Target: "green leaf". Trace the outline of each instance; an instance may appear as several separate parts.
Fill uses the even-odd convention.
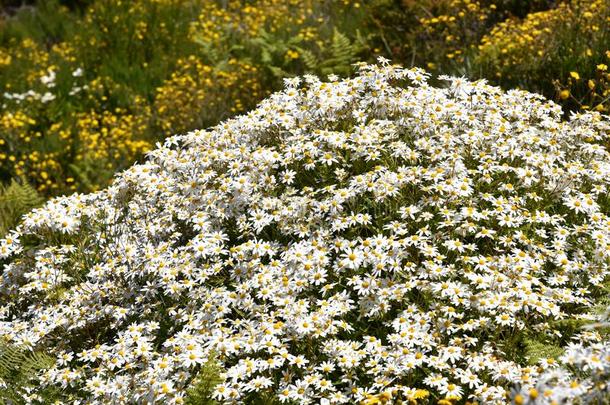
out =
[[[563,354],[564,349],[558,346],[553,344],[549,344],[539,340],[531,339],[524,339],[525,347],[525,352],[528,363],[531,365],[537,364],[541,359],[551,358],[556,359]]]
[[[0,378],[5,384],[4,388],[0,388],[0,403],[23,403],[22,395],[26,389],[36,387],[35,377],[42,371],[52,367],[55,362],[55,359],[42,352],[37,352],[15,346],[0,340]]]
[[[186,399],[186,404],[193,405],[214,405],[218,403],[211,398],[214,389],[216,385],[222,382],[220,375],[221,370],[213,358],[203,365],[201,369],[195,378],[191,383],[191,387],[188,389]]]
[[[23,215],[42,204],[44,200],[31,185],[24,181],[19,181],[12,179],[10,185],[0,185],[0,237],[3,237],[11,229],[15,227]]]

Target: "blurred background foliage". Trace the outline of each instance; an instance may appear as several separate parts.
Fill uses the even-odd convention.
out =
[[[357,60],[372,61],[381,55],[405,66],[421,66],[433,72],[467,76],[472,79],[484,79],[504,87],[518,87],[545,94],[569,111],[593,109],[608,113],[610,106],[610,5],[607,0],[368,0],[2,0],[0,8],[0,183],[0,200],[9,201],[5,191],[26,183],[44,198],[74,192],[90,192],[105,186],[116,172],[130,166],[166,136],[212,125],[251,108],[268,94],[282,87],[282,78],[308,73],[348,75]]]

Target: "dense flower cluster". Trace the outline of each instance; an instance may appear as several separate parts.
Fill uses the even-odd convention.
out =
[[[524,83],[528,88],[539,90],[536,81],[547,82],[555,87],[556,99],[569,106],[606,112],[610,111],[610,73],[607,68],[610,63],[610,3],[603,0],[574,0],[566,2],[560,2],[556,8],[529,14],[522,20],[511,18],[494,26],[489,33],[482,38],[476,63],[482,66],[486,74],[506,84]]]
[[[429,68],[445,67],[451,60],[461,64],[465,62],[465,55],[474,44],[478,43],[480,37],[486,32],[493,21],[496,8],[495,4],[485,4],[478,1],[464,0],[439,1],[439,10],[427,10],[423,17],[419,18],[418,37],[425,42],[426,48],[418,52],[426,52],[426,57]],[[415,2],[414,6],[422,6]]]
[[[234,59],[227,61],[227,69],[222,69],[202,63],[194,54],[187,58],[176,61],[176,71],[160,86],[156,90],[153,106],[158,124],[166,134],[180,133],[207,125],[218,122],[217,117],[228,117],[244,111],[244,107],[249,107],[262,98],[263,91],[256,66]]]
[[[376,403],[398,400],[475,398],[486,403],[505,403],[515,384],[531,390],[554,364],[549,360],[532,367],[522,361],[519,338],[533,332],[555,338],[560,327],[553,321],[584,316],[608,277],[610,252],[610,206],[606,191],[610,182],[610,155],[603,145],[608,140],[610,121],[597,113],[577,114],[562,122],[560,107],[525,91],[508,91],[459,78],[440,77],[449,84],[441,89],[428,84],[426,71],[391,66],[384,59],[379,66],[361,65],[354,79],[322,81],[313,76],[286,80],[286,89],[269,97],[251,112],[212,128],[170,138],[149,154],[148,160],[120,174],[109,188],[94,194],[57,198],[26,216],[22,224],[0,243],[0,257],[3,261],[0,335],[15,344],[46,350],[59,359],[41,378],[41,384],[67,387],[96,403],[150,401],[179,404],[199,368],[213,355],[225,370],[214,396],[223,402],[240,402],[261,394],[301,403]],[[570,345],[567,355],[581,356],[581,349]]]

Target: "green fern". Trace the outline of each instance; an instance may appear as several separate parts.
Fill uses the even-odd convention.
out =
[[[319,60],[315,55],[313,52],[308,49],[300,48],[298,48],[300,55],[302,61],[307,70],[312,72],[316,70],[318,66]]]
[[[534,339],[527,339],[524,341],[525,347],[525,352],[526,358],[529,364],[533,365],[537,363],[542,359],[546,359],[550,358],[555,359],[562,355],[564,350],[560,347],[554,344],[547,343],[543,341]]]
[[[332,57],[331,60],[335,63],[340,65],[352,63],[353,59],[353,51],[352,47],[353,45],[350,40],[346,36],[336,29],[334,31],[333,38],[330,49]]]
[[[33,378],[41,371],[52,367],[55,361],[52,357],[40,352],[36,352],[22,348],[0,341],[0,380],[2,384],[0,386],[0,403],[5,404],[23,403],[22,394],[27,387],[34,387]],[[49,396],[45,398],[51,399],[50,391]]]
[[[214,405],[218,403],[211,398],[215,386],[221,382],[220,374],[221,370],[214,359],[210,359],[201,369],[191,384],[191,388],[187,392],[186,403],[190,405]]]
[[[321,75],[336,74],[347,75],[351,72],[352,66],[358,59],[358,55],[366,48],[365,40],[358,31],[356,38],[353,42],[345,35],[335,28],[329,45],[320,49],[320,56],[316,56],[313,52],[307,49],[298,47],[297,49],[300,54],[304,65],[309,72]]]
[[[597,300],[589,313],[601,316],[601,322],[594,322],[588,319],[575,317],[551,321],[550,324],[553,329],[560,330],[564,338],[574,336],[585,328],[595,328],[602,333],[606,335],[610,332],[608,321],[610,321],[610,281],[607,281],[602,287],[603,292]],[[560,346],[560,342],[548,343],[548,337],[541,335],[527,338],[523,341],[525,349],[525,357],[529,364],[535,364],[540,360],[546,358],[551,358],[556,359],[563,354],[563,350]]]
[[[266,67],[275,78],[289,77],[286,67],[285,55],[289,50],[296,49],[303,40],[300,36],[293,36],[286,39],[263,30],[262,29],[256,38],[250,40],[248,48],[257,50],[255,58],[261,62],[261,65]]]
[[[219,376],[222,370],[214,359],[210,359],[201,369],[191,384],[191,388],[187,391],[187,395],[185,401],[187,405],[215,405],[219,403],[211,398],[215,386],[223,381]],[[262,393],[258,392],[252,393],[243,399],[243,403],[254,405],[280,405],[281,403],[272,391]]]
[[[32,186],[25,182],[21,183],[13,179],[9,185],[0,185],[0,237],[2,237],[19,222],[21,216],[28,212],[32,209],[42,204],[44,200]]]

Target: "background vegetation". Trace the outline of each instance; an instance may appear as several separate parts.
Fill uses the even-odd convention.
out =
[[[376,0],[364,2],[353,0],[187,0],[75,0],[4,1],[0,27],[0,182],[30,184],[45,197],[73,192],[90,192],[106,185],[116,171],[126,168],[165,136],[211,125],[249,109],[268,94],[282,86],[282,78],[306,73],[346,75],[356,60],[373,60],[380,55],[407,66],[420,65],[434,72],[482,78],[505,87],[519,87],[538,92],[561,103],[566,110],[591,109],[609,111],[610,73],[607,66],[610,58],[610,6],[603,0],[574,0],[568,3],[551,0],[520,1],[516,0]]]

